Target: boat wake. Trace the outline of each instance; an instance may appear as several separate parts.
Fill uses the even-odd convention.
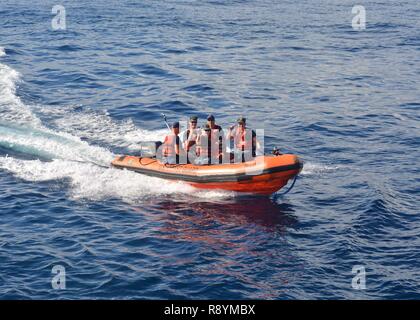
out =
[[[303,176],[321,176],[325,174],[326,173],[332,172],[337,170],[341,167],[337,165],[332,165],[324,164],[313,162],[305,162],[303,169],[300,174]]]
[[[19,73],[10,67],[0,63],[0,169],[8,171],[18,178],[33,182],[54,180],[62,182],[69,186],[68,192],[72,197],[97,200],[115,197],[130,202],[137,202],[158,195],[176,195],[179,199],[181,194],[201,198],[216,199],[237,197],[234,192],[197,190],[181,182],[164,182],[160,179],[114,169],[108,166],[118,153],[129,153],[138,149],[139,141],[158,140],[166,133],[166,129],[150,131],[139,128],[130,120],[122,121],[115,120],[105,111],[98,111],[82,106],[55,106],[29,105],[23,102],[15,91],[22,80]],[[319,175],[337,169],[337,167],[313,163],[305,163],[302,175],[306,176]]]
[[[141,175],[108,167],[115,155],[111,150],[116,146],[135,149],[140,140],[156,140],[164,134],[165,130],[150,131],[139,129],[130,121],[123,124],[115,122],[105,113],[96,113],[91,110],[74,110],[74,108],[39,106],[31,106],[23,103],[16,93],[17,84],[21,81],[19,73],[6,65],[0,64],[0,170],[6,170],[19,179],[35,182],[55,180],[69,187],[67,192],[72,198],[96,200],[114,198],[119,198],[130,203],[142,202],[145,198],[161,195],[169,196],[182,194],[202,198],[222,198],[231,197],[233,193],[198,191],[180,182],[164,182],[160,179]]]

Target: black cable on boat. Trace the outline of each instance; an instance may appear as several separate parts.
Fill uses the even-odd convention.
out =
[[[99,167],[106,169],[112,168],[110,167],[112,166],[108,166],[97,163],[92,161],[86,160],[82,161],[78,160],[70,160],[68,161],[75,162],[85,164],[87,163],[92,164]]]
[[[294,179],[288,190],[282,193],[276,193],[276,196],[281,196],[285,195],[293,189],[291,188],[293,188],[298,177],[298,176],[297,174],[294,178]]]
[[[142,166],[146,166],[154,163],[158,160],[154,159],[155,160],[151,162],[146,164],[142,163],[142,159],[144,158],[140,157],[139,162]]]

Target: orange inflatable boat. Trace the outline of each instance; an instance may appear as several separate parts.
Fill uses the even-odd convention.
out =
[[[163,164],[154,158],[131,156],[119,156],[111,164],[117,168],[131,170],[146,175],[165,179],[183,181],[197,188],[212,189],[217,189],[256,194],[269,195],[277,191],[287,184],[288,180],[293,179],[302,170],[303,164],[296,155],[288,154],[276,156],[258,156],[254,160],[247,162],[235,164],[196,165],[192,164]]]

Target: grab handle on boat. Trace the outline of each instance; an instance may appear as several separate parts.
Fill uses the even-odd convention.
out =
[[[282,155],[281,154],[280,150],[276,147],[274,147],[272,151],[272,154],[276,156]]]

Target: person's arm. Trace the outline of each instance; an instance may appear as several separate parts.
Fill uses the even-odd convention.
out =
[[[187,134],[187,132],[184,133],[186,134],[182,137],[181,138],[182,145],[184,149],[184,150],[188,151],[189,148],[188,147],[189,141],[191,136],[191,132],[188,137]]]
[[[180,153],[180,140],[179,136],[176,136],[175,141],[175,152],[178,156]]]
[[[224,129],[220,129],[219,133],[219,137],[218,141],[219,145],[219,153],[222,154],[225,152],[226,148],[226,140],[225,138],[226,136],[223,130]]]
[[[253,129],[252,132],[252,150],[253,156],[256,156],[258,151],[260,148],[260,144],[258,140],[257,141],[256,133]]]
[[[178,137],[180,138],[180,142],[183,144],[185,141],[184,136],[185,138],[184,133],[185,129],[184,131],[179,132]]]
[[[233,134],[235,127],[234,125],[230,127],[227,133],[226,138],[228,140],[233,140],[234,138],[234,132]]]
[[[187,151],[196,143],[197,135],[195,131],[193,130],[191,131],[186,143],[186,149]]]
[[[168,135],[166,135],[162,144],[162,148],[158,150],[162,150],[161,155],[162,157],[166,157],[167,156],[168,140],[169,139]]]
[[[195,142],[196,146],[197,146],[195,151],[197,156],[200,156],[200,150],[201,148],[199,147],[200,143],[200,135],[197,135]]]
[[[187,143],[186,149],[187,151],[196,143],[195,140],[189,140]]]

